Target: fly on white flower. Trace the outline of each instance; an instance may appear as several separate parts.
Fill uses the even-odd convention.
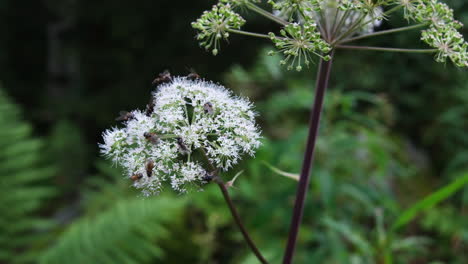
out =
[[[107,130],[103,134],[104,143],[100,145],[101,152],[117,164],[123,167],[128,178],[133,179],[135,188],[140,188],[147,195],[159,192],[164,182],[168,182],[173,189],[184,193],[190,185],[198,186],[204,182],[205,177],[209,171],[206,163],[210,163],[220,170],[227,170],[240,161],[243,154],[254,155],[255,151],[260,145],[260,131],[255,122],[256,114],[253,110],[253,105],[247,99],[235,96],[228,90],[222,86],[203,80],[191,80],[184,77],[174,77],[172,82],[159,85],[152,96],[155,103],[153,113],[149,116],[142,111],[136,110],[131,112],[132,118],[123,122],[124,127]]]

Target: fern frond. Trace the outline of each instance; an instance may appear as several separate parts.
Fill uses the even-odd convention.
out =
[[[55,188],[47,185],[45,181],[53,176],[53,168],[42,166],[42,159],[43,141],[31,137],[32,131],[31,126],[20,119],[20,110],[13,104],[0,88],[0,213],[0,262],[15,263],[29,263],[35,258],[35,251],[31,250],[38,237],[44,233],[39,231],[48,223],[36,215],[44,204],[45,200],[55,194]]]
[[[163,258],[163,251],[158,244],[162,239],[167,239],[170,234],[167,224],[181,217],[185,203],[183,199],[173,199],[162,197],[154,198],[133,198],[120,200],[111,208],[93,217],[88,216],[72,224],[59,239],[56,245],[49,249],[40,260],[40,263],[54,264],[55,263],[66,264],[98,263],[107,264],[122,263],[131,264],[147,263],[151,260]]]

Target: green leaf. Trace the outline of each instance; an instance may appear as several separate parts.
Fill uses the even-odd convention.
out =
[[[95,216],[87,216],[71,224],[54,245],[47,250],[41,257],[39,263],[46,263],[50,264],[57,263],[131,263],[148,263],[153,260],[164,258],[164,252],[161,248],[161,241],[170,239],[170,231],[169,227],[173,227],[175,219],[182,219],[181,217],[186,200],[181,198],[177,199],[162,197],[153,197],[149,198],[132,198],[119,200],[115,205]]]
[[[291,173],[283,171],[266,162],[267,161],[263,161],[264,165],[265,165],[275,173],[285,177],[293,179],[297,181],[299,181],[300,175],[298,174]]]
[[[434,206],[440,202],[448,198],[467,184],[468,184],[468,173],[458,178],[448,185],[429,195],[414,205],[403,212],[397,219],[393,225],[392,228],[394,231],[404,226],[414,219],[419,213],[428,209]]]
[[[337,232],[342,236],[358,250],[362,253],[369,256],[373,255],[372,247],[370,243],[356,230],[351,227],[351,226],[341,222],[336,221],[328,217],[323,220],[323,222],[327,227]]]

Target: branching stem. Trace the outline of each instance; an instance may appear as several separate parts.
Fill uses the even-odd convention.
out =
[[[351,35],[354,34],[357,29],[362,28],[366,25],[375,21],[375,19],[374,18],[363,22],[366,16],[365,15],[361,15],[361,16],[357,21],[357,23],[355,23],[351,26],[350,26],[349,30],[334,39],[332,45],[334,45],[338,43],[342,43],[340,42],[345,39],[349,36],[353,36]],[[390,14],[397,11],[403,7],[399,5],[390,9],[382,14],[382,18],[383,16],[384,18]]]
[[[232,33],[240,34],[248,36],[256,37],[261,38],[265,38],[270,39],[270,37],[268,35],[264,34],[250,32],[241,30],[229,29],[228,31]]]
[[[279,24],[284,26],[289,24],[288,22],[282,19],[263,9],[252,3],[246,3],[246,6],[251,10],[273,21]]]
[[[268,264],[267,260],[263,257],[261,253],[254,243],[245,227],[244,226],[238,213],[231,198],[224,182],[218,177],[215,180],[218,185],[229,208],[233,217],[245,240],[259,261],[263,264]]]
[[[384,30],[366,34],[352,38],[346,39],[340,42],[341,43],[346,43],[362,39],[377,36],[394,33],[406,31],[423,27],[428,25],[426,23],[422,23],[420,24],[397,28],[388,30]]]
[[[236,208],[230,196],[226,186],[223,180],[218,175],[218,169],[212,164],[207,155],[204,149],[201,149],[201,151],[206,160],[207,160],[208,164],[215,174],[213,181],[218,185],[229,208],[232,215],[246,242],[259,261],[263,264],[269,264],[267,260],[263,256],[253,241],[244,225]]]
[[[414,49],[394,48],[382,47],[362,46],[341,45],[339,45],[335,48],[346,49],[364,50],[375,51],[398,52],[409,53],[432,53],[437,52],[437,49]]]

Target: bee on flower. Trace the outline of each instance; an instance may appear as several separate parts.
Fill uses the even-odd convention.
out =
[[[144,194],[148,195],[158,193],[166,181],[175,191],[186,192],[189,186],[198,186],[206,182],[205,178],[207,173],[211,173],[210,165],[221,171],[226,171],[239,162],[244,154],[252,156],[260,145],[260,131],[255,122],[256,114],[253,109],[253,105],[247,99],[233,95],[232,92],[220,85],[199,79],[192,80],[186,77],[173,77],[171,82],[160,84],[152,95],[154,103],[153,115],[149,116],[139,110],[131,111],[132,118],[124,122],[124,127],[107,130],[103,134],[104,143],[100,145],[101,152],[115,163],[123,167],[127,177],[132,179],[136,188],[142,189]]]

